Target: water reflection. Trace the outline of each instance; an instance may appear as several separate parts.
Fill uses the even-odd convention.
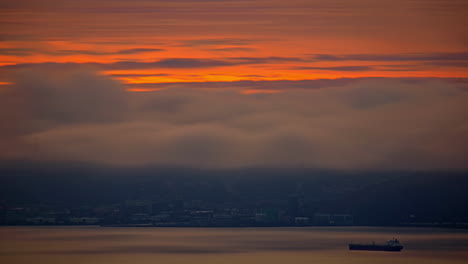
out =
[[[315,260],[319,263],[396,263],[418,263],[423,261],[427,264],[432,263],[464,263],[468,256],[468,232],[464,230],[430,229],[424,228],[371,228],[367,227],[323,228],[163,228],[112,228],[90,227],[2,227],[0,231],[0,263],[104,263],[138,263],[152,263],[163,261],[167,263],[220,263],[220,257],[223,263],[310,263]],[[396,236],[405,246],[404,252],[355,252],[347,250],[347,243],[352,242],[367,242],[372,241],[381,242]]]

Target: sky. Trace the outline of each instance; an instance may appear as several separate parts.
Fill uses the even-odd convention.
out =
[[[468,30],[466,26],[468,2],[461,0],[395,0],[391,1],[357,0],[181,0],[173,1],[141,0],[130,1],[114,0],[19,0],[0,1],[0,161],[80,162],[110,166],[146,166],[151,165],[214,168],[264,167],[298,167],[352,170],[467,170],[468,166]]]

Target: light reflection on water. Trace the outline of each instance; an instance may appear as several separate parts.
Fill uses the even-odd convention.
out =
[[[116,228],[94,227],[1,227],[0,232],[0,264],[13,263],[153,263],[292,263],[399,263],[465,263],[468,258],[468,230],[433,229],[425,228],[374,228],[370,227],[300,228]],[[405,246],[403,252],[385,252],[349,251],[346,246],[350,242],[382,242],[393,237],[399,238]]]

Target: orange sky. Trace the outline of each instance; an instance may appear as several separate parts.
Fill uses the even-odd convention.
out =
[[[173,0],[16,0],[0,2],[0,160],[72,161],[115,166],[143,166],[152,165],[185,166],[201,168],[284,167],[351,169],[467,169],[467,159],[468,41],[468,0]]]
[[[13,64],[20,68],[25,64],[56,63],[83,63],[126,84],[134,90],[141,84],[189,82],[225,82],[245,80],[296,80],[353,77],[449,77],[468,78],[468,30],[465,25],[468,12],[468,2],[461,0],[398,0],[392,1],[350,0],[217,0],[151,1],[147,0],[127,1],[96,1],[48,0],[42,1],[20,0],[13,3],[0,3],[0,66],[0,84],[9,83],[8,70]]]

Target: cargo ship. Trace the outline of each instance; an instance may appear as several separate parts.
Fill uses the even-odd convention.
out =
[[[358,250],[379,251],[400,251],[404,248],[403,247],[400,242],[396,239],[394,237],[394,239],[387,241],[386,244],[376,244],[373,242],[370,244],[358,244],[350,243],[349,246],[349,250]]]

